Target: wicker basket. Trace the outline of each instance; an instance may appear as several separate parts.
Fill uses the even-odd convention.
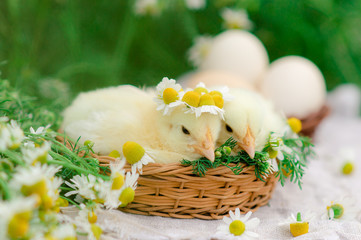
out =
[[[166,164],[151,163],[143,167],[143,172],[138,181],[138,186],[135,192],[135,196],[134,201],[124,208],[120,208],[121,211],[137,214],[167,217],[180,218],[220,219],[236,208],[240,208],[241,213],[245,213],[249,211],[255,211],[261,206],[267,204],[274,190],[277,180],[274,174],[269,176],[264,182],[255,177],[254,166],[245,166],[241,174],[236,175],[228,168],[224,166],[208,170],[205,177],[199,177],[193,174],[191,166],[184,166],[178,163]],[[97,157],[101,163],[106,165],[115,159],[105,156]],[[126,171],[130,171],[130,166],[126,164]]]
[[[317,127],[322,121],[324,118],[328,116],[330,112],[330,108],[326,105],[324,105],[318,112],[310,114],[310,115],[303,119],[301,119],[302,123],[302,129],[301,133],[306,136],[312,137]]]
[[[263,182],[255,176],[255,170],[254,166],[244,166],[243,170],[239,175],[235,175],[228,167],[223,166],[213,169],[209,169],[204,177],[199,177],[193,174],[192,166],[184,166],[179,163],[166,164],[150,163],[143,167],[143,171],[138,180],[138,186],[135,192],[135,196],[134,201],[124,208],[120,208],[121,211],[137,214],[189,219],[189,218],[210,219],[219,219],[228,214],[229,210],[240,209],[241,213],[245,213],[249,211],[255,211],[260,207],[267,204],[272,194],[278,179],[272,174]],[[108,156],[101,156],[91,153],[92,157],[97,158],[102,166],[107,166],[116,159]],[[126,172],[131,170],[130,164],[126,164],[125,168]],[[63,137],[58,137],[59,142],[65,143]],[[70,143],[66,142],[67,147],[71,148]],[[80,156],[84,155],[84,152],[79,152]]]

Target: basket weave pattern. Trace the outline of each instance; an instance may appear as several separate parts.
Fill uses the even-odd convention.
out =
[[[220,219],[227,215],[229,211],[239,207],[241,213],[245,213],[249,211],[255,211],[260,207],[267,204],[272,194],[278,179],[272,174],[263,182],[255,176],[255,170],[254,166],[243,166],[243,170],[239,175],[235,175],[227,166],[220,166],[214,169],[209,169],[204,177],[200,177],[193,174],[192,166],[184,166],[179,163],[164,164],[154,163],[150,163],[143,167],[143,172],[139,177],[138,182],[138,186],[135,191],[135,196],[134,201],[123,208],[118,209],[125,212],[137,214],[189,219],[190,218],[196,218],[209,220],[214,219]],[[91,152],[91,156],[98,159],[101,166],[107,166],[116,159],[108,156],[100,156]],[[60,142],[65,143],[70,150],[72,146],[61,137],[57,137]],[[126,171],[131,171],[131,166],[126,163],[125,168]],[[85,151],[81,151],[78,155],[83,156]]]
[[[180,218],[220,219],[236,208],[240,208],[241,213],[245,213],[249,211],[255,211],[261,206],[267,204],[274,190],[277,180],[273,173],[264,182],[255,177],[254,166],[245,166],[241,174],[236,175],[228,168],[223,166],[213,169],[209,169],[204,177],[199,177],[193,174],[191,166],[184,166],[178,163],[166,164],[151,163],[143,167],[143,171],[138,180],[138,186],[135,192],[135,196],[134,201],[124,208],[120,208],[121,211],[137,214],[167,217]],[[111,157],[99,157],[99,162],[104,163],[111,161]],[[126,171],[130,171],[130,166],[126,164]]]

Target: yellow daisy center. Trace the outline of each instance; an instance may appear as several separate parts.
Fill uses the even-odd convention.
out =
[[[352,173],[354,168],[354,164],[352,162],[348,162],[344,164],[342,169],[342,173],[345,175],[348,175]]]
[[[118,172],[116,174],[115,172],[115,177],[113,178],[112,189],[113,190],[118,190],[123,186],[124,182],[124,176]]]
[[[124,189],[121,194],[119,198],[119,201],[123,203],[119,206],[123,207],[126,206],[126,205],[134,200],[135,193],[133,189],[130,187],[128,187]]]
[[[91,224],[91,230],[94,236],[97,240],[99,240],[101,235],[103,231],[102,230],[99,226],[95,224]]]
[[[288,119],[288,123],[291,128],[293,132],[298,133],[302,130],[302,122],[298,119],[293,117]]]
[[[176,101],[177,99],[178,101],[178,93],[175,89],[171,88],[166,88],[163,92],[163,100],[165,104],[169,104]]]
[[[115,158],[119,158],[120,156],[120,155],[119,151],[115,150],[111,151],[113,152],[110,152],[108,156]]]
[[[223,96],[216,95],[212,95],[214,101],[216,106],[222,109],[224,105],[224,101],[222,97]]]
[[[29,229],[29,220],[27,219],[23,219],[22,217],[18,217],[18,215],[14,215],[14,217],[9,221],[8,226],[8,234],[10,237],[15,239],[22,238],[26,235]]]
[[[211,95],[206,93],[207,94],[202,95],[200,99],[199,106],[208,105],[213,105],[214,107],[215,103],[215,102],[212,96]]]
[[[270,159],[271,158],[272,159],[277,157],[278,153],[278,151],[276,151],[270,148],[268,151]]]
[[[37,162],[43,163],[41,164],[45,164],[47,162],[47,158],[48,152],[45,152],[45,153],[37,157],[32,163],[33,167]]]
[[[190,91],[185,93],[182,99],[182,101],[193,107],[198,107],[200,100],[200,94],[194,91]]]
[[[74,240],[78,239],[74,236],[68,236],[70,237],[66,237],[62,240]]]
[[[133,164],[136,163],[141,160],[145,153],[145,151],[143,147],[137,143],[136,142],[128,141],[123,146],[123,154],[129,164]]]
[[[230,233],[231,233],[236,236],[239,236],[243,234],[245,230],[245,225],[242,221],[238,220],[234,220],[229,226],[229,229]]]
[[[55,202],[57,206],[62,207],[67,207],[69,204],[69,202],[65,199],[59,197]]]
[[[213,96],[217,95],[221,97],[223,97],[223,94],[221,92],[214,90],[208,93]]]
[[[45,179],[42,180],[34,184],[29,186],[30,185],[24,185],[21,187],[21,191],[25,196],[29,196],[33,194],[38,194],[36,195],[42,196],[46,194],[47,190],[46,182]]]
[[[204,93],[208,93],[208,90],[206,88],[202,87],[196,87],[194,90],[194,91],[199,93],[200,94]]]
[[[308,233],[309,229],[309,224],[306,222],[299,222],[295,223],[291,223],[290,226],[290,230],[291,234],[295,237]]]
[[[340,204],[332,204],[331,206],[327,206],[327,210],[328,212],[331,208],[333,210],[334,214],[334,218],[337,219],[341,218],[342,217],[344,213],[344,209],[342,205]]]
[[[42,198],[42,207],[46,210],[52,209],[51,208],[53,205],[53,199],[49,196],[45,194],[46,195],[44,195],[40,198]]]
[[[88,213],[88,222],[92,224],[95,224],[97,221],[97,215],[93,212],[95,211],[92,211]]]

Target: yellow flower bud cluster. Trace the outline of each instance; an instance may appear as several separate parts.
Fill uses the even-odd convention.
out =
[[[214,91],[208,92],[209,91],[205,88],[201,87],[196,87],[193,91],[189,91],[185,93],[182,99],[182,101],[193,107],[199,107],[207,105],[214,106],[216,106],[220,108],[223,108],[224,102],[222,94],[218,91]]]

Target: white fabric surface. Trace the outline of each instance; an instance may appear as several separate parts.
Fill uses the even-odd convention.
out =
[[[316,213],[326,212],[326,204],[323,200],[334,200],[346,195],[355,198],[358,212],[361,208],[361,120],[355,117],[357,113],[351,113],[346,117],[340,116],[337,111],[321,124],[315,136],[317,158],[311,161],[303,179],[303,187],[301,191],[296,184],[288,183],[283,187],[278,184],[269,205],[260,208],[252,217],[258,217],[261,221],[257,231],[261,239],[293,239],[288,229],[283,228],[277,225],[286,220],[291,213],[295,214],[299,211],[303,213],[309,210]],[[217,226],[222,224],[222,220],[207,221],[194,219],[188,220],[183,220],[150,216],[143,216],[123,213],[115,210],[103,212],[99,218],[99,222],[106,232],[103,239],[214,239]],[[344,239],[361,239],[361,228],[360,217],[357,221],[347,222],[337,222],[326,220],[317,217],[310,224],[310,230],[308,234],[300,236],[294,239],[325,239],[329,240]],[[345,147],[351,147],[356,151],[355,170],[351,176],[341,175],[338,163],[340,150]],[[356,111],[360,108],[353,104],[352,108]],[[337,97],[331,101],[337,102]],[[347,104],[343,107],[348,108]]]

